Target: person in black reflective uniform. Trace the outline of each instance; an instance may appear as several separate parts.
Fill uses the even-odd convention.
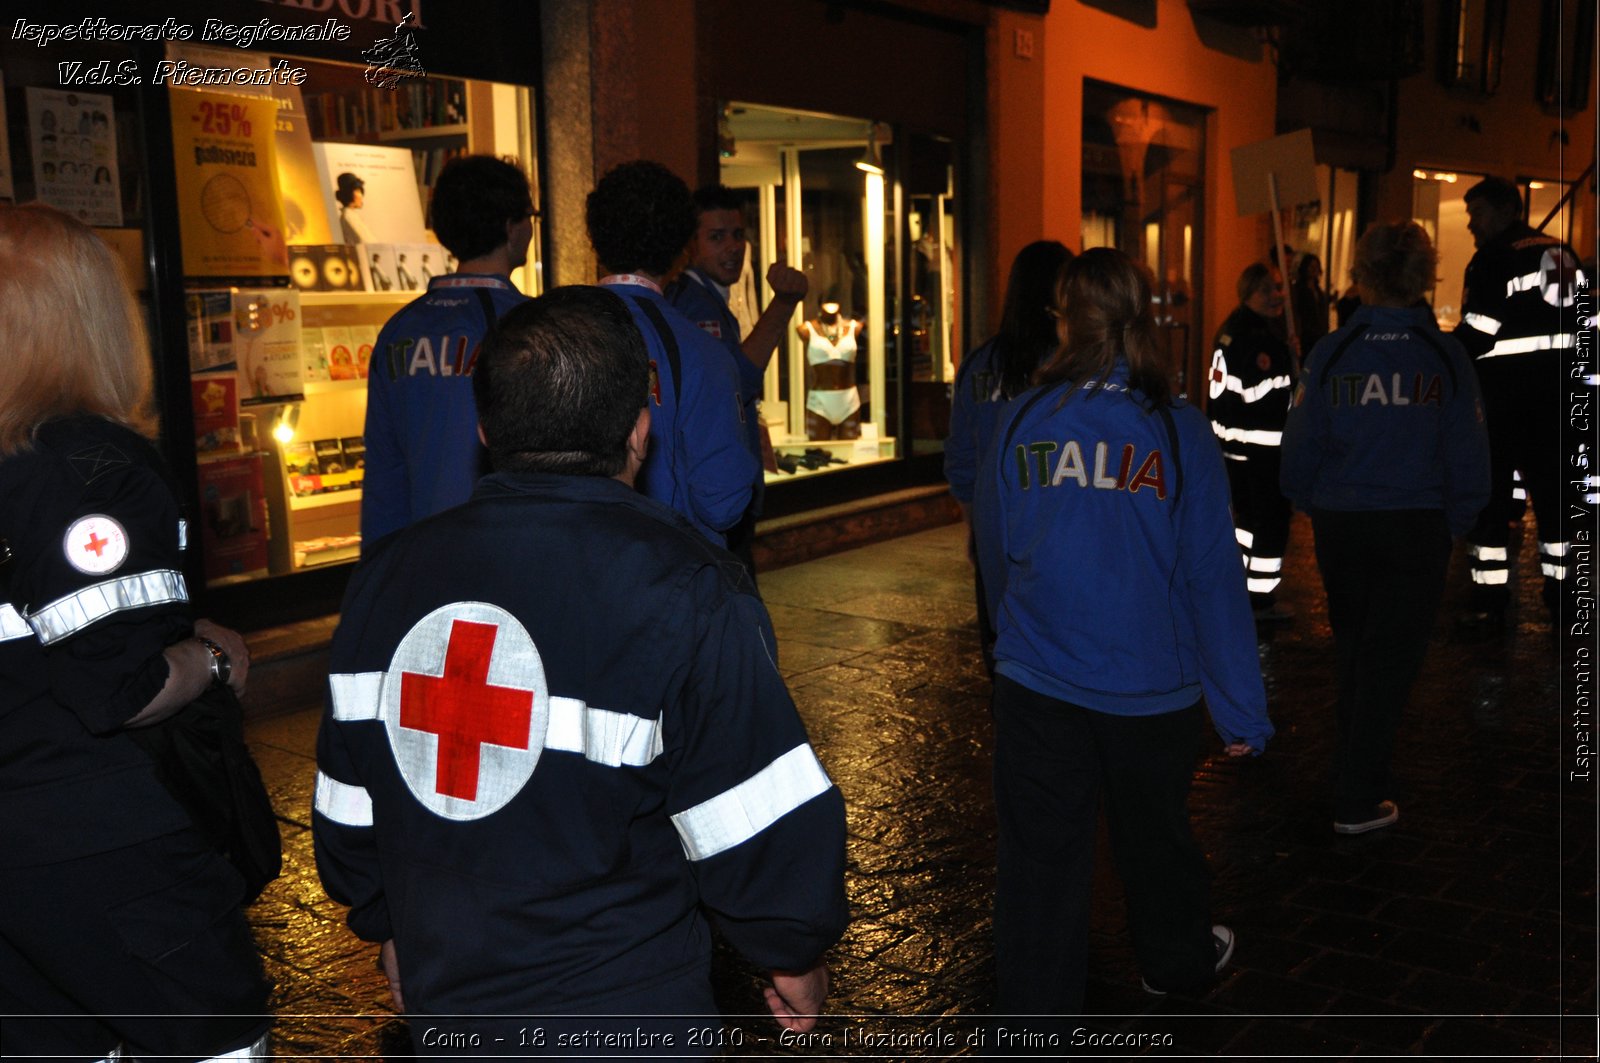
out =
[[[1490,176],[1465,193],[1471,235],[1477,249],[1465,272],[1461,321],[1453,334],[1474,361],[1481,385],[1491,449],[1491,495],[1469,537],[1473,586],[1465,633],[1482,636],[1500,632],[1508,599],[1510,524],[1521,515],[1514,495],[1514,473],[1520,472],[1536,516],[1545,603],[1554,622],[1568,569],[1569,543],[1561,529],[1562,491],[1561,420],[1568,405],[1585,406],[1593,399],[1593,377],[1567,380],[1563,365],[1578,344],[1577,295],[1586,280],[1571,248],[1523,223],[1521,192],[1507,180]]]
[[[1294,378],[1294,359],[1284,330],[1283,311],[1285,299],[1280,275],[1265,263],[1255,263],[1245,269],[1236,284],[1241,305],[1225,320],[1216,339],[1210,371],[1208,413],[1227,462],[1238,544],[1243,554],[1252,608],[1258,621],[1280,621],[1290,617],[1286,608],[1275,603],[1275,592],[1280,582],[1292,512],[1279,487],[1280,449]]]
[[[127,731],[164,720],[218,680],[243,691],[249,656],[237,633],[190,617],[180,559],[185,533],[167,474],[152,442],[151,371],[142,322],[114,255],[90,229],[54,210],[32,206],[0,210],[0,462],[0,746],[0,1011],[0,1055],[88,1060],[121,1054],[187,1060],[265,1055],[267,987],[240,905],[246,886],[237,871],[202,838]]]

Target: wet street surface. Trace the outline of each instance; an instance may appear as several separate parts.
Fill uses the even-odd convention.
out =
[[[1395,763],[1401,820],[1392,828],[1353,838],[1333,834],[1326,783],[1334,746],[1332,642],[1306,521],[1296,519],[1282,596],[1296,617],[1264,634],[1260,649],[1277,737],[1264,757],[1230,761],[1217,746],[1198,766],[1190,806],[1214,873],[1214,919],[1236,930],[1238,951],[1215,990],[1202,998],[1154,998],[1141,991],[1118,884],[1103,837],[1097,859],[1087,1012],[1053,1047],[1027,1038],[1027,1019],[1004,1024],[1010,1049],[1039,1058],[1098,1056],[1594,1058],[1596,1025],[1596,860],[1594,784],[1568,782],[1563,742],[1575,698],[1593,694],[1562,667],[1538,594],[1534,544],[1524,543],[1510,630],[1492,643],[1465,644],[1452,636],[1467,573],[1458,549],[1438,630],[1402,727]],[[762,575],[760,583],[779,637],[780,663],[820,757],[848,802],[851,927],[832,953],[831,1013],[803,1044],[782,1044],[761,1002],[758,977],[730,954],[718,953],[715,984],[729,1022],[717,1035],[728,1056],[936,1058],[987,1056],[1003,1035],[988,1022],[992,977],[990,909],[994,879],[988,681],[980,664],[964,529],[948,526]],[[410,1042],[375,964],[376,947],[355,940],[316,878],[309,831],[317,713],[305,710],[252,720],[247,732],[282,820],[286,870],[249,912],[275,989],[282,1057],[404,1057]]]

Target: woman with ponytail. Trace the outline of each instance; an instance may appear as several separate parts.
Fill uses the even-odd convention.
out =
[[[1220,451],[1203,414],[1170,394],[1167,369],[1156,341],[1147,277],[1123,252],[1098,247],[1066,265],[1057,292],[1060,350],[1001,417],[990,456],[980,467],[973,515],[980,565],[996,629],[994,773],[999,834],[995,928],[998,978],[997,1013],[1075,1015],[1083,1010],[1097,801],[1104,797],[1112,849],[1126,890],[1134,949],[1148,992],[1198,992],[1210,986],[1233,953],[1233,934],[1210,920],[1209,871],[1190,828],[1186,801],[1207,707],[1227,755],[1259,754],[1271,736],[1253,626],[1228,507],[1228,484]]]

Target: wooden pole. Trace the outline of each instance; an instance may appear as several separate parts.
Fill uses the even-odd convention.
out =
[[[1295,378],[1299,377],[1300,359],[1298,335],[1295,325],[1290,290],[1289,263],[1284,260],[1281,212],[1279,205],[1277,172],[1269,172],[1268,177],[1273,232],[1284,292],[1284,312]]]

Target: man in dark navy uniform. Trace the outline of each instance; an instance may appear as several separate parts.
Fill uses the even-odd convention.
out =
[[[1479,375],[1491,448],[1491,496],[1470,536],[1473,589],[1465,633],[1481,637],[1501,631],[1508,594],[1510,525],[1518,513],[1512,479],[1518,471],[1531,497],[1537,523],[1544,598],[1554,620],[1567,572],[1568,543],[1561,529],[1561,458],[1560,425],[1566,392],[1592,392],[1592,382],[1563,380],[1563,362],[1576,346],[1578,330],[1576,296],[1585,279],[1571,248],[1522,221],[1522,197],[1514,184],[1491,176],[1466,190],[1469,227],[1477,249],[1465,272],[1461,322],[1453,334],[1466,348]]]
[[[668,301],[688,319],[728,349],[739,379],[740,398],[744,409],[746,440],[758,462],[763,462],[765,431],[758,418],[757,405],[762,393],[765,372],[796,306],[804,299],[809,287],[806,275],[782,262],[774,262],[765,275],[774,295],[744,338],[738,322],[729,307],[729,289],[741,279],[748,248],[739,196],[723,185],[712,185],[695,191],[696,233],[690,245],[690,264],[665,293]],[[763,476],[758,466],[752,500],[739,524],[727,531],[727,546],[754,575],[752,544],[763,497]]]
[[[474,383],[483,434],[494,468],[467,503],[382,542],[354,573],[331,651],[330,701],[319,736],[314,825],[318,868],[330,896],[350,906],[350,928],[377,944],[422,1054],[476,1044],[533,1055],[694,1057],[693,1034],[715,1010],[708,977],[711,925],[770,978],[766,1002],[785,1028],[809,1030],[827,992],[823,954],[846,924],[843,802],[815,756],[776,667],[772,627],[741,566],[669,508],[632,490],[651,438],[647,352],[624,299],[603,288],[561,288],[510,312],[484,345]]]

